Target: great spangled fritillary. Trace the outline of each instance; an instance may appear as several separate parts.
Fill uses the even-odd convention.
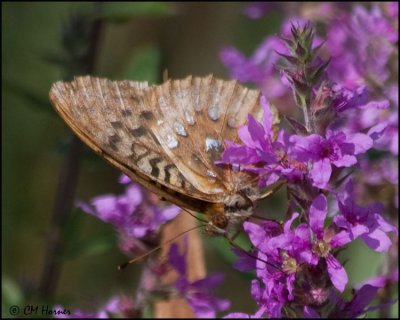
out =
[[[169,80],[160,85],[149,85],[145,82],[123,81],[115,81],[87,76],[77,77],[71,82],[58,82],[53,85],[50,92],[50,100],[60,115],[78,137],[92,149],[131,178],[161,197],[187,210],[205,213],[211,225],[220,230],[225,229],[230,222],[241,221],[252,214],[255,200],[259,197],[256,186],[256,179],[248,173],[233,170],[228,166],[217,166],[214,162],[219,159],[226,140],[238,142],[237,128],[246,122],[248,113],[259,119],[262,115],[262,110],[259,106],[260,92],[243,87],[236,81],[219,80],[211,75],[206,77],[190,77],[180,80]]]

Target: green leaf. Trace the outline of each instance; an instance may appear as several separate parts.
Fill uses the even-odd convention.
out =
[[[137,48],[133,56],[131,61],[128,66],[124,75],[127,79],[132,79],[138,81],[147,81],[150,83],[155,83],[159,82],[161,74],[160,66],[161,62],[161,54],[159,48],[156,46],[150,45]]]
[[[171,4],[163,2],[127,2],[123,3],[119,2],[115,3],[108,2],[104,3],[104,7],[99,17],[112,22],[121,23],[126,21],[135,17],[146,16],[165,16],[174,14],[174,10],[171,5]]]

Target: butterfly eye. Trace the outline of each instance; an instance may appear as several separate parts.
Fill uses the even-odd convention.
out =
[[[218,228],[223,229],[225,229],[228,225],[228,217],[223,212],[219,212],[212,215],[211,220],[212,224]]]

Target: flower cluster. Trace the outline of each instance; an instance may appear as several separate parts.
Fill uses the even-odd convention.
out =
[[[256,314],[264,314],[270,317],[282,317],[282,309],[290,310],[300,316],[304,315],[312,309],[315,314],[329,316],[333,313],[338,315],[339,310],[326,308],[326,303],[334,292],[332,286],[342,293],[348,281],[348,276],[343,266],[336,257],[342,247],[360,237],[371,248],[378,252],[387,251],[392,242],[385,233],[390,232],[397,234],[397,230],[384,219],[379,213],[379,207],[361,208],[351,202],[351,181],[346,186],[346,190],[338,194],[337,200],[340,209],[329,224],[326,223],[328,208],[327,199],[322,193],[314,199],[304,219],[296,211],[283,225],[274,221],[270,221],[259,224],[248,222],[244,223],[244,229],[255,249],[253,253],[258,257],[255,265],[248,262],[249,257],[242,255],[235,266],[243,272],[256,268],[257,280],[253,280],[251,294],[260,307]],[[375,282],[375,288],[383,287]],[[347,311],[341,311],[343,317]]]
[[[177,216],[181,210],[178,207],[169,205],[162,207],[159,202],[157,196],[143,190],[138,184],[134,183],[126,176],[122,175],[119,182],[127,185],[124,193],[118,196],[110,194],[98,196],[92,199],[89,203],[79,202],[78,207],[103,221],[111,224],[117,229],[119,238],[119,246],[122,252],[130,256],[140,254],[149,250],[143,242],[150,243],[154,242],[158,236],[160,226]]]
[[[215,298],[212,291],[224,279],[222,274],[211,275],[202,279],[192,282],[188,280],[187,259],[187,240],[182,253],[180,253],[177,245],[172,243],[166,260],[150,259],[145,265],[141,281],[141,286],[134,302],[126,298],[112,298],[106,305],[95,312],[87,313],[77,310],[71,315],[62,315],[66,318],[104,318],[112,316],[135,317],[140,316],[145,304],[152,302],[157,297],[167,298],[179,296],[186,300],[196,316],[200,318],[209,317],[215,317],[217,311],[225,311],[230,305],[229,300]],[[138,256],[151,250],[147,244],[158,245],[160,227],[168,221],[176,217],[180,210],[177,206],[167,205],[161,206],[156,195],[146,192],[138,184],[134,183],[126,176],[122,175],[118,181],[126,186],[125,192],[121,195],[103,195],[95,197],[88,203],[78,201],[77,206],[86,212],[115,227],[119,237],[119,246],[122,252],[130,256],[134,255]],[[169,272],[172,267],[178,274],[177,279],[168,285],[162,284],[161,278]]]
[[[174,243],[170,247],[166,260],[155,260],[148,264],[143,273],[141,281],[143,284],[134,300],[125,296],[112,298],[103,306],[96,311],[86,312],[79,310],[74,310],[72,314],[59,313],[56,318],[103,318],[116,317],[137,318],[141,316],[143,311],[144,305],[154,301],[159,298],[178,297],[184,298],[192,309],[197,318],[212,318],[216,316],[216,312],[227,310],[230,306],[230,300],[216,298],[213,291],[223,280],[223,274],[212,274],[199,280],[193,281],[188,281],[187,258],[187,241],[184,241],[184,246],[182,254],[179,251],[178,245]],[[176,279],[167,285],[161,283],[161,278],[172,270],[178,275]],[[58,306],[54,306],[53,310],[65,310],[65,308]]]
[[[323,44],[315,34],[312,25],[296,17],[291,25],[289,38],[287,24],[282,28],[280,45],[276,36],[268,37],[249,61],[234,48],[223,49],[221,59],[229,68],[232,76],[244,82],[253,81],[263,92],[260,102],[264,112],[260,122],[250,115],[246,124],[238,132],[241,143],[228,141],[220,163],[258,175],[260,188],[284,181],[287,185],[288,203],[285,222],[269,221],[260,223],[244,222],[244,230],[253,246],[252,256],[257,258],[256,262],[237,250],[238,259],[235,265],[239,270],[256,270],[257,279],[252,282],[251,293],[260,308],[253,314],[231,313],[226,317],[280,317],[284,316],[305,317],[357,317],[380,306],[368,307],[384,284],[372,281],[356,288],[351,301],[343,300],[340,295],[349,283],[347,273],[338,256],[350,242],[360,239],[371,249],[377,252],[388,252],[397,233],[396,220],[390,213],[390,207],[377,202],[361,206],[357,204],[364,196],[362,187],[367,180],[370,185],[391,184],[397,190],[398,181],[397,156],[398,129],[397,125],[398,83],[390,83],[390,63],[397,37],[395,15],[385,14],[375,4],[370,11],[357,5],[351,13],[334,10],[337,14],[326,21],[327,38]],[[276,98],[287,97],[291,94],[294,99],[294,105],[302,111],[303,119],[291,117],[295,113],[276,105],[291,130],[279,129],[271,111],[271,101],[278,103],[283,101]],[[273,64],[283,61],[286,65],[268,70],[264,65],[264,58],[273,56]],[[268,7],[253,6],[246,9],[256,12],[251,18],[260,18]],[[385,151],[381,156],[378,167],[370,155]],[[385,81],[389,83],[385,89],[376,85]],[[280,80],[281,86],[264,86]],[[278,96],[271,92],[278,88]],[[389,270],[394,276],[398,270]],[[328,203],[331,208],[328,219]],[[394,277],[380,276],[386,279]]]

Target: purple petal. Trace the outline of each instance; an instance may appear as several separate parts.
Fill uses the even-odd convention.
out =
[[[136,238],[142,238],[146,235],[149,230],[149,227],[147,226],[134,226],[131,231],[132,235]]]
[[[250,222],[245,222],[243,225],[245,231],[248,235],[250,240],[255,247],[257,248],[265,241],[266,237],[264,230],[258,225]]]
[[[297,160],[302,161],[314,160],[314,161],[322,159],[319,154],[319,151],[324,140],[321,136],[314,134],[304,137],[303,136],[295,135],[290,136],[289,141],[294,145],[291,151],[291,155],[295,157]]]
[[[345,217],[343,214],[338,214],[334,216],[333,220],[334,222],[337,226],[346,230],[350,230],[352,226],[349,222]],[[341,209],[342,205],[341,202],[339,202],[339,206]]]
[[[378,213],[374,213],[373,216],[373,218],[381,230],[385,232],[393,232],[396,236],[398,235],[398,231],[397,228],[388,222]]]
[[[382,100],[378,101],[371,101],[364,105],[363,108],[363,109],[374,108],[382,110],[384,109],[388,109],[390,106],[390,104],[388,100]]]
[[[168,258],[171,265],[182,275],[186,275],[186,264],[185,255],[180,255],[178,245],[174,242],[170,247],[168,255]]]
[[[289,300],[293,300],[294,299],[294,295],[293,295],[295,279],[295,274],[289,274],[286,279],[286,287],[288,291],[288,298]]]
[[[222,155],[221,160],[226,163],[235,163],[248,164],[255,163],[260,161],[260,158],[256,151],[256,150],[250,148],[246,146],[240,145],[237,146],[231,146],[226,149]]]
[[[343,155],[341,158],[332,162],[336,167],[350,167],[357,163],[357,159],[355,156],[351,155]]]
[[[92,206],[91,206],[85,202],[81,201],[77,201],[76,203],[76,207],[81,209],[83,211],[90,214],[95,215],[97,215],[96,214]]]
[[[354,154],[360,154],[365,152],[370,149],[373,145],[373,141],[368,135],[359,133],[355,133],[357,134],[352,134],[348,135],[346,141],[347,143],[351,143],[353,144],[355,148],[354,150]]]
[[[291,226],[293,222],[299,215],[300,214],[296,212],[292,214],[291,218],[287,221],[285,222],[284,227],[284,232],[286,233],[290,231]]]
[[[319,188],[324,189],[328,183],[331,175],[332,170],[330,160],[327,158],[322,159],[322,160],[314,162],[313,166],[310,172],[310,176],[311,176],[313,183],[313,185]]]
[[[376,140],[382,137],[385,132],[385,130],[388,126],[388,123],[386,122],[382,122],[384,123],[380,123],[374,126],[369,129],[367,135],[371,137],[371,139]]]
[[[348,281],[348,277],[346,272],[344,268],[338,260],[331,254],[330,253],[326,259],[328,273],[330,277],[332,284],[341,292],[343,292],[345,288]]]
[[[386,234],[386,233],[378,229],[374,230],[368,234],[361,235],[361,239],[364,241],[367,246],[374,250],[378,252],[384,252],[388,251],[392,243],[390,239]]]
[[[247,251],[243,251],[242,249],[234,248],[232,250],[237,257],[238,259],[234,261],[233,266],[240,271],[247,271],[254,270],[256,266],[256,259],[255,259],[247,254]]]
[[[260,101],[262,107],[264,111],[263,117],[263,121],[262,123],[265,131],[268,135],[270,138],[273,133],[272,130],[273,118],[268,101],[266,100],[265,96],[261,96]]]
[[[249,129],[247,125],[243,125],[245,126],[241,126],[238,130],[238,135],[241,140],[244,144],[248,146],[252,146],[253,144],[253,140],[249,131]]]
[[[321,318],[321,317],[316,310],[308,306],[304,306],[303,313],[303,317],[306,318]]]
[[[358,290],[362,288],[363,286],[368,285],[378,288],[382,288],[386,285],[387,279],[387,277],[382,275],[371,278],[370,278],[355,285],[354,288]]]
[[[333,237],[330,243],[332,247],[333,248],[340,247],[345,245],[355,240],[359,236],[368,232],[368,228],[366,226],[360,225],[355,226],[357,227],[352,227],[351,230],[343,230],[337,234]]]
[[[322,194],[321,194],[315,198],[312,203],[309,212],[309,223],[312,231],[317,235],[318,239],[322,239],[323,235],[324,227],[324,223],[327,213],[327,201],[326,197]]]
[[[272,8],[277,5],[275,3],[261,2],[255,2],[246,6],[244,10],[244,14],[251,19],[258,19],[262,17]]]
[[[363,313],[365,308],[375,297],[379,288],[366,284],[368,285],[365,285],[357,291],[351,302],[347,305],[347,309],[351,310],[353,315],[357,316]]]
[[[248,115],[248,131],[251,136],[252,140],[252,142],[251,146],[261,150],[265,150],[266,148],[266,142],[265,133],[264,129],[260,123],[256,121],[252,115]]]
[[[127,175],[123,174],[121,174],[118,180],[119,183],[122,184],[127,184],[132,182],[132,181]]]
[[[140,204],[143,200],[143,195],[141,187],[137,184],[136,183],[134,184],[128,185],[127,189],[126,187],[125,195],[123,196],[129,204],[130,209],[128,210],[133,211],[136,207],[136,206]]]
[[[212,289],[218,286],[224,279],[224,274],[222,273],[215,273],[208,276],[207,277],[196,281],[191,284],[194,287],[198,289]]]
[[[168,221],[173,219],[179,214],[181,210],[179,207],[172,205],[173,206],[169,206],[161,210],[163,211],[161,212],[164,219],[162,220]]]
[[[102,220],[106,222],[114,222],[116,218],[120,217],[119,211],[117,208],[117,197],[113,195],[105,195],[93,198],[91,202],[95,209],[95,216]]]

